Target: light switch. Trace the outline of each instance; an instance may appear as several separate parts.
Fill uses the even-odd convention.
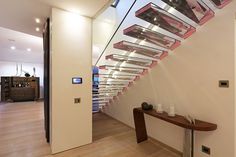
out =
[[[75,105],[76,104],[81,102],[81,98],[75,98],[74,101]]]

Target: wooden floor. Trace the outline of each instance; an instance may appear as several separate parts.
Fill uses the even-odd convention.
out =
[[[88,145],[71,150],[61,153],[54,155],[50,155],[46,157],[181,157],[178,155],[165,148],[157,142],[153,140],[149,140],[140,144],[137,144],[134,130],[119,122],[101,113],[97,113],[93,115],[93,143]]]
[[[181,157],[165,148],[157,142],[152,140],[149,140],[140,144],[136,144],[135,134],[134,130],[119,122],[101,113],[93,114],[93,143],[88,145],[67,151],[54,155],[50,155],[50,148],[48,144],[46,144],[44,136],[43,117],[43,104],[41,103],[30,102],[28,103],[0,104],[0,157],[62,157]]]
[[[0,104],[0,157],[37,157],[44,156],[50,154],[50,147],[45,141],[43,114],[43,102],[25,102],[23,103],[16,103]]]

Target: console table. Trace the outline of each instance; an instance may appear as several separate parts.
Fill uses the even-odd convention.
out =
[[[212,123],[206,122],[199,120],[195,120],[195,124],[192,124],[187,121],[184,116],[178,115],[177,115],[174,117],[170,117],[166,112],[162,113],[158,113],[154,110],[142,110],[142,108],[135,108],[134,107],[133,112],[135,127],[137,142],[138,143],[142,142],[148,139],[145,122],[144,115],[144,113],[148,115],[152,116],[165,121],[181,127],[187,129],[185,130],[190,130],[191,134],[190,139],[190,146],[189,146],[187,151],[190,152],[190,157],[193,157],[194,155],[194,131],[212,131],[217,129],[217,125]]]

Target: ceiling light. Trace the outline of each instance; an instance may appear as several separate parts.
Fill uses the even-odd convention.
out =
[[[27,48],[27,51],[30,52],[32,50],[29,48]]]
[[[40,30],[40,28],[38,27],[36,27],[36,31],[39,32]]]
[[[42,22],[41,21],[39,18],[35,18],[35,22],[38,23]]]
[[[14,50],[17,48],[15,46],[11,46],[11,49]]]

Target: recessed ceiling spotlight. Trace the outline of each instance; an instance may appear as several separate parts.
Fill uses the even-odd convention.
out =
[[[14,50],[17,48],[15,46],[11,46],[11,49]]]
[[[40,30],[40,28],[38,27],[36,27],[36,31],[39,32]]]
[[[42,22],[41,21],[39,18],[35,18],[35,22],[38,23]]]
[[[27,48],[27,51],[30,52],[32,50],[29,48]]]

